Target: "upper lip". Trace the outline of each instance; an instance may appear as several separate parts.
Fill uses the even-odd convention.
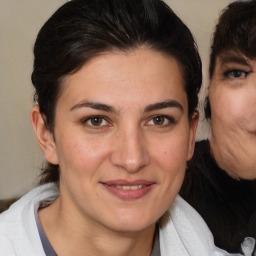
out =
[[[155,184],[155,182],[146,180],[137,180],[131,181],[120,179],[122,180],[113,180],[101,182],[100,183],[110,186],[114,186],[118,185],[125,186],[144,185],[151,185]]]

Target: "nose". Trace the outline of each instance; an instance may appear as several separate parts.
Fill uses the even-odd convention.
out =
[[[150,158],[144,138],[143,134],[138,131],[140,130],[135,128],[130,130],[128,129],[121,131],[116,134],[115,140],[113,146],[113,150],[111,154],[110,159],[113,165],[126,171],[131,173],[135,173],[150,163]]]

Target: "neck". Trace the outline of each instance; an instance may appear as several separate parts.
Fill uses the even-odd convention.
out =
[[[63,210],[60,203],[60,199],[58,199],[49,206],[39,211],[39,218],[47,237],[57,254],[62,256],[75,255],[79,256],[82,255],[91,255],[96,256],[100,255],[111,256],[128,256],[132,255],[137,256],[146,256],[150,255],[152,247],[155,227],[155,224],[153,224],[145,230],[134,232],[117,232],[95,223],[95,225],[89,225],[85,222],[77,221],[79,218],[76,216],[69,215],[67,211]]]

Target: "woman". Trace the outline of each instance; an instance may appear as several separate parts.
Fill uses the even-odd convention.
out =
[[[241,251],[240,245],[246,236],[256,238],[256,119],[256,72],[256,1],[237,1],[229,5],[223,12],[215,29],[211,49],[209,74],[210,78],[209,97],[206,107],[206,117],[211,119],[211,135],[209,140],[197,142],[194,155],[188,166],[184,183],[181,190],[180,195],[194,207],[205,220],[213,234],[215,243],[219,247],[231,252],[237,252]],[[255,245],[252,240],[251,248]]]
[[[63,5],[45,24],[40,31],[35,44],[34,53],[35,57],[32,81],[35,88],[35,104],[31,111],[31,121],[39,144],[44,154],[47,164],[42,175],[42,185],[36,188],[22,198],[0,217],[0,255],[59,255],[63,256],[68,255],[152,255],[227,255],[224,251],[215,247],[209,230],[199,215],[185,202],[177,196],[185,173],[186,161],[190,159],[193,153],[198,114],[196,110],[198,99],[197,94],[201,85],[201,62],[191,33],[176,15],[160,0],[72,0]]]

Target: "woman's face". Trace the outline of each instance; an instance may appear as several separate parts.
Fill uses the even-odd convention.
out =
[[[238,178],[252,179],[256,178],[256,61],[248,59],[247,61],[240,55],[234,52],[225,52],[216,58],[215,70],[210,85],[210,89],[209,93],[211,109],[211,115],[212,135],[210,141],[214,156],[219,166],[233,177]]]
[[[197,117],[190,124],[188,118],[188,104],[180,69],[176,60],[171,57],[142,47],[129,53],[106,53],[93,58],[82,67],[78,72],[67,77],[63,83],[63,90],[57,102],[54,135],[54,150],[46,154],[46,159],[51,162],[60,166],[60,205],[63,213],[68,212],[73,216],[86,222],[86,225],[99,225],[112,230],[123,231],[134,231],[143,230],[152,225],[165,213],[179,191],[183,179],[186,163],[192,156],[193,151]]]

